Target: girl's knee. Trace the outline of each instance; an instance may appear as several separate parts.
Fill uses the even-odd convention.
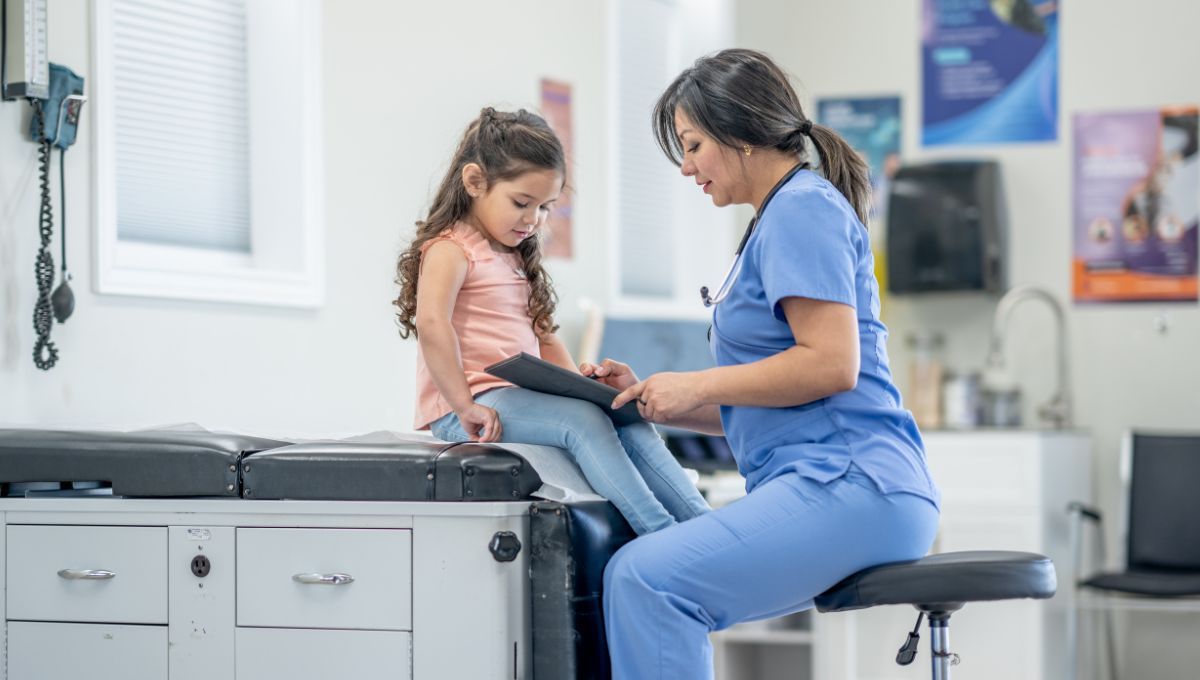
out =
[[[562,414],[568,429],[585,437],[596,437],[615,434],[615,429],[611,420],[601,408],[592,403],[580,400],[570,399],[570,403]]]

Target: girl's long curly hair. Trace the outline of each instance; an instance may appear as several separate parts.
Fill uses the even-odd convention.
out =
[[[421,246],[468,216],[473,202],[462,181],[462,169],[469,163],[477,163],[486,175],[489,188],[502,181],[509,181],[530,171],[553,170],[565,178],[566,162],[561,142],[541,117],[523,109],[513,113],[496,111],[488,106],[469,126],[459,144],[449,168],[441,182],[426,218],[416,222],[416,235],[409,247],[398,257],[396,282],[400,288],[399,296],[393,303],[397,308],[397,317],[401,338],[418,337],[415,323],[417,287],[421,263]],[[524,240],[515,249],[523,261],[523,268],[530,287],[528,310],[532,326],[540,338],[558,330],[553,319],[557,301],[550,277],[542,265],[541,233],[535,237]]]

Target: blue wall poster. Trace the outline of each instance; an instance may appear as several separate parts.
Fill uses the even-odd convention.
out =
[[[923,144],[928,146],[1053,140],[1057,139],[1059,0],[922,0]]]
[[[886,209],[887,183],[899,165],[901,143],[900,98],[892,96],[871,98],[830,98],[817,100],[817,122],[834,129],[846,139],[848,143],[861,153],[869,165],[872,188],[872,215],[883,215]]]

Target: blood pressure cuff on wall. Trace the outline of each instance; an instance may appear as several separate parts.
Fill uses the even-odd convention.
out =
[[[79,113],[82,102],[67,100],[70,95],[82,95],[84,91],[84,79],[66,67],[52,63],[48,65],[49,73],[48,97],[42,101],[43,120],[40,124],[35,115],[30,121],[30,138],[36,142],[47,140],[57,147],[65,150],[74,143],[77,133]],[[45,126],[41,131],[43,136],[39,138],[39,125]]]
[[[238,468],[241,460],[251,453],[286,445],[284,441],[204,431],[155,430],[123,432],[14,429],[2,429],[0,433],[0,483],[10,487],[17,484],[46,482],[53,483],[99,482],[111,484],[113,495],[143,497],[239,496],[241,489]]]

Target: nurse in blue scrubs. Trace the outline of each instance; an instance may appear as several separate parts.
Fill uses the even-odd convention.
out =
[[[581,367],[623,390],[615,405],[635,400],[646,419],[726,436],[746,481],[747,495],[729,505],[627,544],[612,559],[605,572],[604,613],[615,680],[711,678],[713,671],[708,633],[745,621],[773,617],[812,607],[812,598],[854,572],[878,564],[922,557],[930,547],[938,524],[939,493],[927,470],[921,435],[892,382],[866,224],[870,190],[866,164],[835,131],[809,121],[786,75],[764,54],[738,48],[702,58],[676,78],[657,103],[653,120],[658,142],[673,162],[717,205],[749,204],[756,212],[723,285],[713,294],[703,290],[704,303],[714,308],[710,344],[718,367],[700,372],[655,374],[640,382],[625,365],[610,360]]]

